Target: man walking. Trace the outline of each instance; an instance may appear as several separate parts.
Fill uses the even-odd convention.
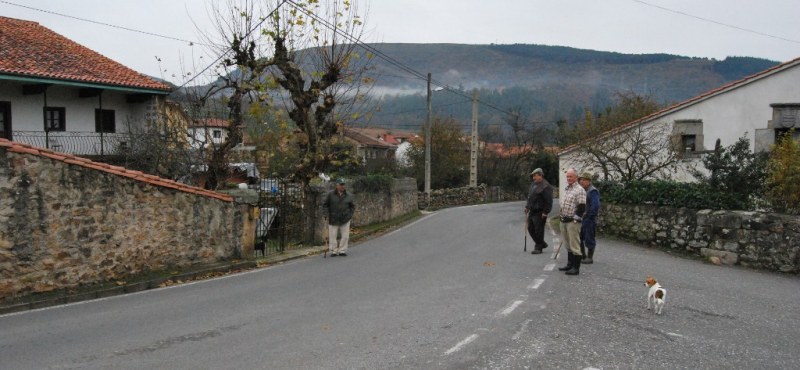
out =
[[[588,264],[593,264],[593,257],[596,245],[595,237],[597,217],[599,213],[600,205],[600,195],[598,190],[592,184],[592,174],[588,172],[583,172],[579,177],[579,184],[583,187],[586,192],[586,210],[582,218],[580,237],[581,241],[581,251],[584,257],[581,263]]]
[[[552,187],[544,178],[543,169],[537,168],[530,173],[533,182],[529,190],[525,212],[528,219],[528,232],[535,243],[534,248],[531,253],[534,254],[541,254],[543,249],[548,246],[544,239],[544,229],[548,215],[551,210],[553,201],[552,192]]]
[[[567,185],[560,197],[560,224],[561,238],[568,248],[568,262],[566,266],[559,268],[560,271],[566,271],[567,275],[579,275],[582,254],[580,247],[580,235],[582,215],[584,214],[586,206],[586,192],[577,182],[577,174],[575,168],[569,168],[566,173],[566,177]]]
[[[352,194],[348,193],[345,188],[345,183],[344,179],[340,178],[336,182],[335,189],[331,191],[327,194],[323,205],[328,214],[328,246],[331,257],[340,256],[347,256],[350,228],[350,222],[355,210],[355,205]],[[337,244],[337,233],[341,237]]]

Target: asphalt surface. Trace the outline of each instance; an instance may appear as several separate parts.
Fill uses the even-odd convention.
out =
[[[623,242],[599,238],[594,264],[582,266],[581,276],[566,276],[554,268],[565,263],[565,254],[557,262],[551,259],[552,246],[539,256],[522,252],[524,232],[523,202],[446,209],[429,215],[395,232],[352,246],[348,257],[313,256],[258,270],[200,282],[0,316],[0,369],[219,369],[236,368],[259,369],[540,369],[653,369],[800,369],[800,305],[796,299],[800,278],[792,276],[712,265]],[[653,275],[668,291],[662,316],[645,309],[645,276]]]

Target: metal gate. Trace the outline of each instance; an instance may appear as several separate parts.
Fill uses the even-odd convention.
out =
[[[300,246],[303,240],[305,225],[303,210],[304,194],[299,184],[277,179],[262,179],[258,182],[259,196],[259,206],[260,214],[256,224],[256,237],[255,246],[256,256],[264,256],[285,251]]]

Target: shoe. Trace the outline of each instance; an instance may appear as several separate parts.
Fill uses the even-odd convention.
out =
[[[541,254],[543,250],[536,248],[531,251],[531,254]]]
[[[582,262],[585,264],[593,264],[593,259],[594,249],[589,249],[588,251],[588,255]]]
[[[340,256],[347,256],[347,253],[343,252],[339,253]]]
[[[338,253],[330,253],[332,254],[329,256],[334,257],[338,256]]]
[[[581,262],[581,256],[575,256],[573,261],[573,265],[571,269],[565,272],[566,275],[579,275],[579,273]]]
[[[567,265],[558,268],[559,271],[567,271],[571,269],[573,265],[573,254],[570,252],[568,252],[567,256],[568,260]]]

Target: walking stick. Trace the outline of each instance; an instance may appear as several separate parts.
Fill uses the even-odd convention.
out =
[[[526,219],[524,230],[524,247],[523,251],[526,252],[527,250],[527,239],[528,227],[529,219],[527,213],[525,215],[525,221]]]
[[[554,254],[553,255],[553,259],[556,259],[557,261],[560,251],[561,247],[563,243],[563,239],[562,239],[559,244]]]

